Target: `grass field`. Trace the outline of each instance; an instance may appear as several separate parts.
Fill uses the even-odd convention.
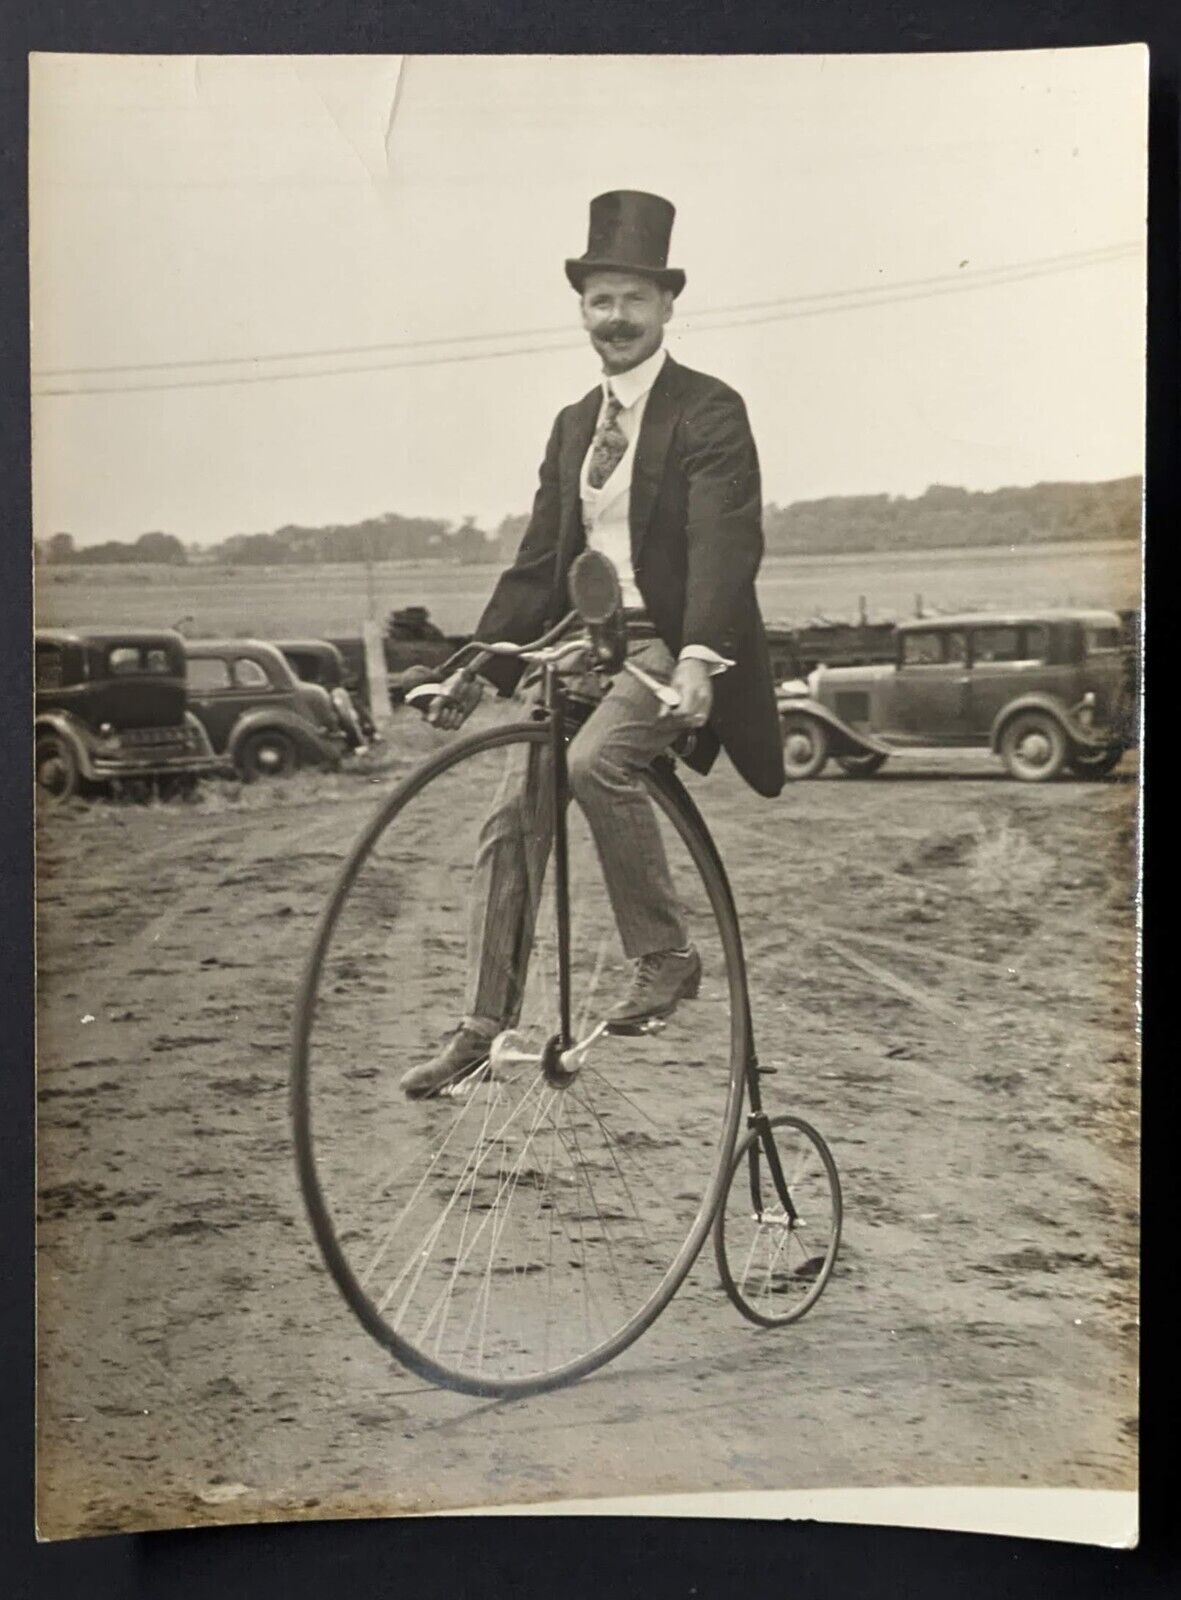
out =
[[[471,630],[499,570],[493,565],[464,567],[440,563],[382,563],[369,575],[355,564],[287,569],[200,567],[99,567],[41,568],[37,575],[37,621],[42,626],[105,625],[171,626],[183,621],[188,635],[330,636],[353,634],[369,612],[380,619],[397,606],[424,605],[446,633]],[[863,595],[871,618],[885,621],[913,614],[917,594],[929,609],[996,608],[1014,604],[1072,604],[1132,608],[1140,603],[1140,552],[1135,543],[1114,541],[832,556],[778,557],[765,560],[758,583],[766,619],[799,624],[819,616],[853,620]]]

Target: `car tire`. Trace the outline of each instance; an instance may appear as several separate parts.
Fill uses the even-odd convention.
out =
[[[294,742],[286,732],[278,728],[263,730],[250,735],[242,744],[235,756],[235,765],[243,781],[250,782],[265,778],[286,777],[299,767],[299,753]]]
[[[805,713],[788,712],[782,718],[785,777],[790,781],[800,781],[817,777],[827,763],[830,747],[829,731],[820,720]]]
[[[1048,712],[1032,709],[1018,712],[1004,725],[998,747],[1009,776],[1024,782],[1047,782],[1058,776],[1067,762],[1068,750],[1067,737],[1060,723]]]
[[[35,741],[35,781],[38,800],[55,805],[78,795],[81,790],[81,770],[75,753],[68,741],[55,734],[42,734]]]
[[[872,752],[838,755],[836,759],[838,765],[845,774],[851,778],[866,778],[874,775],[882,768],[888,758],[883,753]]]
[[[1072,772],[1078,777],[1086,779],[1097,779],[1106,776],[1117,766],[1124,753],[1124,747],[1117,745],[1098,752],[1086,751],[1077,748],[1068,756],[1068,763]]]

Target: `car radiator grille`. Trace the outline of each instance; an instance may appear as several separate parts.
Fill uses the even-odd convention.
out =
[[[189,729],[178,727],[153,727],[121,730],[119,736],[121,746],[130,751],[137,752],[174,750],[180,752],[188,748],[190,741]]]

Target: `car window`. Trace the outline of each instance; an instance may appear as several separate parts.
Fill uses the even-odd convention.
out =
[[[233,663],[233,678],[236,686],[245,689],[270,688],[270,680],[264,668],[255,660],[245,657],[238,657]]]
[[[1010,662],[1023,659],[1020,646],[1020,629],[1009,626],[994,626],[977,629],[974,634],[973,643],[974,660],[978,663]]]
[[[207,692],[231,688],[229,665],[219,657],[192,657],[188,659],[187,676],[189,688],[198,692]]]
[[[964,664],[967,660],[967,635],[965,631],[956,630],[945,634],[945,661],[950,664]]]
[[[1102,651],[1116,651],[1120,649],[1122,643],[1119,629],[1112,627],[1093,627],[1089,626],[1085,628],[1086,647],[1089,654]]]
[[[107,670],[111,675],[118,676],[144,673],[167,675],[172,670],[167,651],[161,647],[147,647],[129,644],[113,646],[109,651],[107,658]]]
[[[35,649],[35,686],[38,690],[59,688],[63,686],[64,676],[63,653],[60,646],[53,644],[37,643]]]
[[[1027,660],[1043,660],[1048,656],[1049,630],[1045,624],[1030,624],[1024,628],[1023,658]]]
[[[926,665],[941,664],[943,657],[943,635],[940,631],[913,631],[904,635],[902,643],[902,660],[904,665]]]

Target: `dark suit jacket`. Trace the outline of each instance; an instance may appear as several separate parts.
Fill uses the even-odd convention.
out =
[[[741,396],[721,382],[667,359],[649,394],[636,447],[631,486],[630,525],[635,578],[653,625],[675,657],[686,643],[706,645],[736,663],[714,680],[714,705],[709,725],[699,736],[689,763],[706,772],[712,764],[720,742],[745,780],[761,795],[775,796],[784,784],[781,737],[765,637],[753,585],[763,552],[760,481],[757,454]],[[537,637],[570,609],[566,582],[571,562],[585,545],[580,498],[580,470],[597,422],[602,390],[598,387],[558,414],[548,444],[530,520],[513,565],[502,574],[476,629],[476,638],[523,643]],[[505,692],[511,692],[521,670],[515,663],[489,662],[486,673]]]

